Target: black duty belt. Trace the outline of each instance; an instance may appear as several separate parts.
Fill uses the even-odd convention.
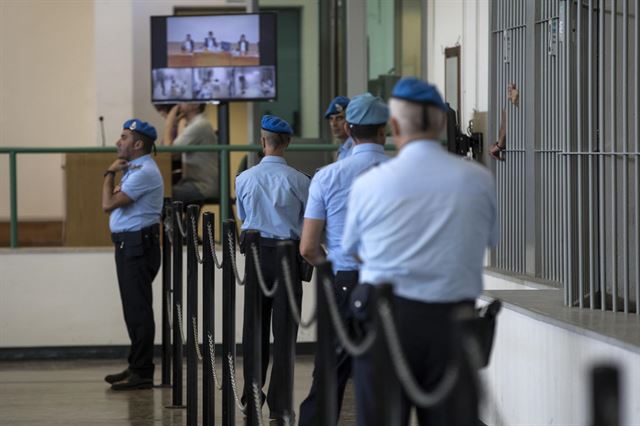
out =
[[[111,239],[113,243],[128,242],[136,243],[140,243],[144,237],[152,235],[159,235],[159,231],[160,229],[159,224],[155,224],[148,227],[135,231],[119,232],[115,233],[111,233]]]
[[[283,239],[285,240],[270,238],[260,237],[260,244],[261,246],[270,247],[277,247],[278,243],[290,241],[294,243],[294,245],[298,246],[299,244],[299,240]]]

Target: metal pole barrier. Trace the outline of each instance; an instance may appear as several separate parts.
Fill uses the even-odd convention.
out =
[[[376,419],[376,426],[383,426],[396,424],[400,424],[400,403],[401,387],[393,368],[390,368],[392,362],[389,345],[385,336],[378,306],[380,301],[386,301],[393,311],[393,286],[388,284],[374,286],[373,299],[369,303],[368,309],[370,313],[370,317],[374,319],[373,325],[378,332],[375,342],[371,351],[371,355],[372,369],[375,373],[373,377],[375,403],[377,412],[375,417]]]
[[[203,287],[202,291],[203,297],[202,305],[203,309],[203,380],[203,425],[214,425],[215,417],[215,385],[213,377],[212,356],[213,356],[209,342],[209,336],[214,336],[215,316],[214,317],[215,295],[215,284],[213,254],[215,250],[214,242],[209,237],[209,228],[213,236],[215,232],[215,217],[213,213],[207,212],[203,216],[202,236],[203,242],[203,266],[202,270],[203,280]]]
[[[229,218],[230,198],[230,183],[229,178],[230,154],[229,150],[219,153],[220,193],[220,212],[221,220],[223,221]],[[221,145],[230,145],[230,129],[229,124],[230,114],[228,102],[224,101],[219,103],[218,108],[218,143]]]
[[[222,414],[222,424],[225,426],[235,426],[235,401],[233,395],[233,391],[231,377],[231,368],[227,360],[229,356],[235,361],[235,287],[236,283],[232,264],[233,260],[230,255],[231,252],[235,253],[235,239],[236,229],[234,220],[228,219],[223,222],[222,230],[223,252],[223,291],[222,295],[223,309],[223,377]]]
[[[187,414],[186,418],[188,426],[195,426],[197,422],[198,404],[198,359],[195,345],[198,344],[196,333],[198,312],[197,301],[198,272],[197,247],[197,238],[196,229],[192,225],[193,221],[197,221],[199,213],[199,206],[190,204],[187,208],[186,222],[187,244],[187,312],[186,319],[187,339]]]
[[[601,365],[593,368],[591,373],[592,395],[592,425],[596,426],[618,426],[620,422],[619,374],[618,370],[615,366],[609,365]]]
[[[171,300],[171,240],[172,236],[168,234],[170,228],[164,225],[168,223],[172,220],[171,209],[171,198],[164,198],[163,217],[162,261],[162,291],[161,295],[162,307],[162,375],[161,387],[169,387],[171,384],[171,333],[170,320],[171,314],[169,301]]]
[[[317,426],[324,426],[335,425],[337,417],[337,398],[335,392],[337,388],[336,365],[336,341],[325,292],[323,288],[325,277],[332,276],[331,264],[327,262],[317,266],[316,282],[317,324],[316,373],[319,377],[316,413],[318,417]]]
[[[18,240],[17,195],[17,164],[16,157],[17,155],[15,151],[10,151],[9,156],[10,191],[10,244],[12,249],[18,247]]]
[[[287,384],[287,393],[284,395],[286,411],[283,415],[293,419],[294,408],[293,410],[293,394],[296,338],[296,323],[289,304],[285,302],[284,306],[285,314],[289,319],[286,330],[283,336],[289,344],[286,352],[282,355],[284,369],[279,374],[287,380],[282,382]],[[298,274],[293,273],[296,267],[294,266],[297,262],[297,247],[290,241],[278,243],[277,252],[278,265],[282,265],[282,259],[286,257],[292,270],[290,276],[298,280]],[[284,284],[285,277],[281,267],[277,269],[281,271],[278,275],[278,282]],[[286,286],[280,285],[277,291],[282,293],[286,299]]]
[[[183,375],[183,345],[181,328],[182,288],[183,259],[182,254],[183,239],[181,234],[179,221],[182,221],[183,203],[175,200],[172,204],[173,230],[173,318],[173,374],[172,405],[168,408],[184,408],[182,399]]]
[[[262,385],[261,374],[262,366],[261,355],[262,344],[261,340],[262,294],[257,279],[256,265],[252,253],[252,247],[256,247],[259,254],[260,246],[260,235],[258,231],[247,231],[245,236],[246,246],[246,253],[245,268],[246,272],[245,293],[245,309],[247,313],[245,317],[251,342],[251,350],[247,352],[247,346],[243,344],[243,364],[246,365],[245,388],[247,392],[247,425],[252,426],[259,426],[261,414]]]

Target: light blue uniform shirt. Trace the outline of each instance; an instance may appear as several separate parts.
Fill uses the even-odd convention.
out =
[[[137,231],[155,224],[159,223],[163,202],[163,179],[155,161],[148,154],[131,161],[120,182],[121,191],[134,201],[130,205],[117,208],[110,213],[109,224],[111,232],[122,232]]]
[[[306,175],[287,165],[286,160],[278,156],[265,156],[259,164],[247,170],[236,177],[236,190],[238,215],[243,222],[241,230],[251,229],[260,231],[261,236],[267,238],[300,240],[303,218],[310,180]]]
[[[394,285],[394,293],[401,297],[418,301],[442,303],[476,299],[482,291],[483,261],[486,247],[497,245],[499,235],[497,215],[495,183],[489,171],[477,164],[469,162],[447,152],[435,141],[413,141],[404,147],[395,158],[361,176],[354,182],[348,204],[348,212],[342,246],[345,252],[358,255],[363,262],[360,272],[360,283],[390,283]]]
[[[342,160],[348,157],[352,154],[352,152],[354,145],[353,139],[350,136],[345,142],[341,144],[338,150],[338,152],[337,161]]]
[[[388,160],[382,145],[367,143],[354,146],[350,156],[344,160],[333,163],[321,169],[314,175],[309,192],[309,197],[305,214],[305,218],[312,219],[324,220],[328,254],[328,258],[332,263],[334,273],[338,271],[347,271],[358,270],[359,266],[354,257],[343,253],[341,243],[347,211],[347,201],[353,181],[360,175],[375,165]]]

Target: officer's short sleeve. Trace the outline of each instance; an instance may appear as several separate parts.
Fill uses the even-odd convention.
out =
[[[130,171],[126,178],[121,184],[121,191],[134,201],[136,201],[144,194],[154,189],[154,183],[151,175],[143,168]]]
[[[356,180],[351,189],[348,200],[345,224],[341,246],[344,254],[355,256],[356,254],[357,256],[360,243],[360,234],[361,236],[358,214],[361,210],[359,196],[359,189],[358,180]]]
[[[246,217],[246,213],[244,209],[243,202],[243,194],[244,186],[242,177],[240,175],[236,177],[236,205],[239,219],[244,221]]]
[[[316,174],[312,180],[309,188],[309,192],[304,217],[310,219],[326,220],[326,206],[323,194],[321,175]]]

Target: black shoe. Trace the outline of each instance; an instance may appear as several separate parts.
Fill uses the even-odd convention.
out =
[[[112,384],[127,379],[131,374],[128,368],[123,371],[119,373],[107,375],[104,379],[107,383]]]
[[[140,389],[151,389],[153,386],[153,378],[144,378],[135,373],[131,373],[129,377],[125,380],[115,383],[110,388],[115,391],[135,390]]]

